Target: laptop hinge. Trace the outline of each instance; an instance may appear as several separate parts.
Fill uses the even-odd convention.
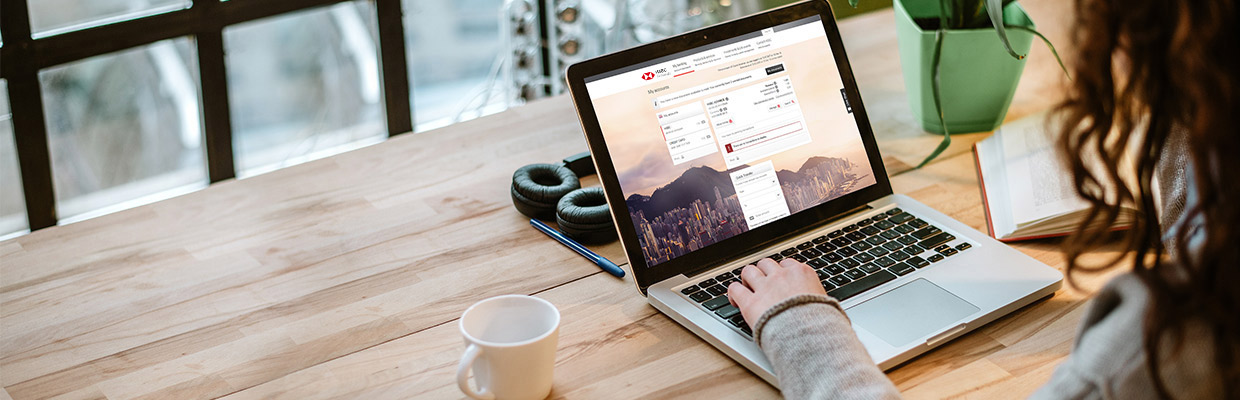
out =
[[[859,213],[870,211],[874,208],[866,204],[841,213],[833,218],[827,219],[810,226],[778,237],[762,243],[752,248],[756,249],[764,249],[770,246],[821,228],[851,217]],[[684,276],[691,278],[702,273],[716,268],[727,263],[732,262],[738,259],[745,259],[759,254],[760,252],[755,250],[743,255],[725,258],[722,258],[705,263],[701,266],[683,273]]]

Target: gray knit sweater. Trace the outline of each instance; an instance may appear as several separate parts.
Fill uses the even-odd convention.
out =
[[[755,337],[772,365],[784,396],[791,399],[891,399],[901,397],[892,382],[878,369],[854,334],[849,321],[836,300],[826,296],[796,296],[771,308],[755,323]],[[1050,380],[1031,397],[1041,399],[1157,399],[1143,346],[1142,322],[1150,301],[1149,293],[1139,279],[1129,274],[1123,274],[1109,282],[1090,302],[1069,358],[1057,368]],[[1222,386],[1219,376],[1213,372],[1212,338],[1206,328],[1191,324],[1183,330],[1185,336],[1177,352],[1172,352],[1174,338],[1168,338],[1161,350],[1160,373],[1167,388],[1177,399],[1222,398]],[[1174,143],[1158,167],[1164,231],[1189,228],[1180,217],[1186,205],[1194,203],[1191,186],[1184,177],[1193,175],[1186,157],[1176,157],[1183,150],[1174,148],[1183,143]]]
[[[784,396],[790,399],[895,399],[901,396],[889,379],[878,369],[854,334],[848,320],[834,299],[820,295],[815,299],[799,298],[796,305],[770,316],[756,330],[762,348],[772,365]],[[1124,274],[1111,281],[1091,302],[1079,329],[1073,351],[1067,360],[1057,368],[1051,379],[1031,397],[1040,399],[1157,399],[1146,365],[1141,336],[1141,324],[1149,299],[1145,288],[1134,275]],[[1211,339],[1207,330],[1192,325],[1186,332],[1187,339],[1175,356],[1165,355],[1160,365],[1164,383],[1177,399],[1221,398],[1221,383],[1213,371]]]

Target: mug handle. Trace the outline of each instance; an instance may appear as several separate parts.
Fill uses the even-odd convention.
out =
[[[483,390],[482,393],[474,391],[469,382],[468,373],[477,357],[481,355],[481,348],[471,342],[468,346],[458,366],[457,375],[457,382],[460,390],[468,396],[475,399],[482,400],[493,400],[496,396],[489,390]]]

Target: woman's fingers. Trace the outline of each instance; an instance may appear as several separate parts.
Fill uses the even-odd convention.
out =
[[[768,258],[760,261],[755,265],[745,266],[741,272],[741,284],[730,285],[728,289],[729,301],[739,309],[745,320],[752,323],[773,306],[793,296],[804,294],[826,294],[816,274],[809,266],[794,260],[788,260],[778,263]]]
[[[780,261],[780,265],[785,268],[786,271],[795,273],[800,276],[814,275],[813,270],[806,264],[793,259],[785,259]]]
[[[753,294],[751,290],[743,284],[739,282],[734,282],[729,285],[727,293],[730,303],[738,308],[742,308],[742,304],[748,304],[748,301]]]
[[[769,258],[765,258],[756,263],[756,266],[762,271],[764,275],[772,275],[776,273],[778,269],[782,267],[773,260]]]
[[[742,283],[752,289],[754,282],[760,281],[765,275],[761,269],[752,264],[743,267],[741,274],[741,283]]]

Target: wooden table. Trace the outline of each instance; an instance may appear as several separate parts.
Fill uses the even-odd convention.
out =
[[[527,163],[552,161],[585,149],[570,102],[563,96],[425,134],[405,135],[374,146],[247,179],[222,183],[189,195],[79,223],[47,229],[0,244],[0,398],[358,398],[461,397],[452,377],[463,346],[455,320],[468,305],[490,296],[515,292],[545,297],[563,312],[554,396],[584,398],[705,395],[736,398],[775,397],[778,392],[645,303],[629,279],[615,279],[530,227],[510,205],[508,186],[511,171]],[[1002,398],[1030,393],[1068,352],[1085,294],[1065,289],[1051,299],[1023,309],[888,373],[911,398],[963,394]],[[950,152],[924,170],[908,171],[939,139],[921,132],[908,112],[897,57],[892,15],[888,10],[849,20],[841,25],[895,188],[979,229],[984,224],[969,146],[986,134],[957,136]],[[1009,118],[1018,118],[1050,106],[1063,80],[1048,52],[1036,45]],[[1054,0],[1028,1],[1024,4],[1050,38],[1064,45],[1064,7]],[[1016,247],[1051,265],[1063,264],[1053,242],[1030,242]],[[602,255],[623,262],[619,244],[598,247]],[[1086,279],[1087,287],[1104,278]]]

